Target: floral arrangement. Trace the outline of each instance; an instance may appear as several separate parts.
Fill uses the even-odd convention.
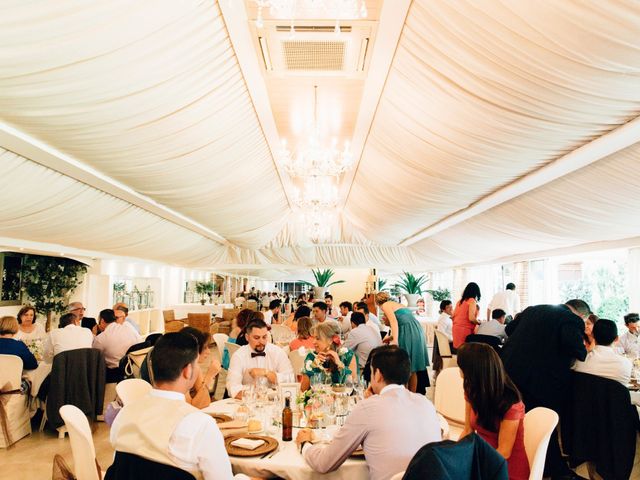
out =
[[[310,388],[306,391],[302,392],[298,395],[296,399],[296,403],[304,408],[308,406],[311,406],[314,400],[319,400],[330,392],[322,388],[318,388],[314,389]]]
[[[34,356],[38,361],[42,361],[43,357],[43,343],[41,339],[37,339],[26,342],[25,343],[29,350]]]

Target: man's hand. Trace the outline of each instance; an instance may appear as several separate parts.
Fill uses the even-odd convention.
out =
[[[249,370],[249,374],[253,379],[266,376],[266,374],[267,370],[262,368],[253,368]]]
[[[303,429],[299,431],[295,441],[298,446],[299,446],[304,442],[311,442],[313,439],[313,432],[309,429]]]
[[[375,394],[373,391],[371,386],[369,386],[364,392],[364,397],[365,399],[370,397]]]

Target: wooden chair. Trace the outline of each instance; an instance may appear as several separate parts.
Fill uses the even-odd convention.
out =
[[[175,317],[175,314],[174,310],[163,310],[163,316],[165,324],[164,329],[165,333],[168,333],[180,331],[185,325],[184,319],[177,320]]]
[[[211,333],[211,326],[212,324],[211,319],[211,315],[208,313],[188,313],[187,320],[188,325],[201,331],[205,333]]]
[[[224,308],[222,313],[222,317],[224,321],[228,321],[230,322],[235,318],[236,318],[241,309],[239,308],[231,308],[233,309]]]

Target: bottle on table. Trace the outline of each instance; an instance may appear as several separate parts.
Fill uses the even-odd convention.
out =
[[[293,421],[293,414],[290,403],[292,398],[288,394],[285,398],[285,406],[282,412],[282,441],[292,441]]]

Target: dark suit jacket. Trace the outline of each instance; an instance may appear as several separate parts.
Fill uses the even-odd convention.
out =
[[[430,443],[422,447],[411,460],[404,475],[402,480],[458,480],[462,479],[475,480],[508,480],[508,473],[506,460],[494,449],[478,435],[473,433],[458,442],[448,441]]]
[[[570,368],[576,359],[585,360],[587,353],[583,340],[585,322],[564,305],[539,305],[526,308],[513,323],[517,322],[517,328],[511,333],[502,349],[501,356],[507,372],[523,395],[527,409],[537,406],[544,406],[560,412],[570,381]]]
[[[166,480],[193,480],[196,478],[190,473],[173,466],[155,462],[133,454],[116,451],[114,462],[108,469],[104,478],[106,480],[136,480],[143,479]]]

